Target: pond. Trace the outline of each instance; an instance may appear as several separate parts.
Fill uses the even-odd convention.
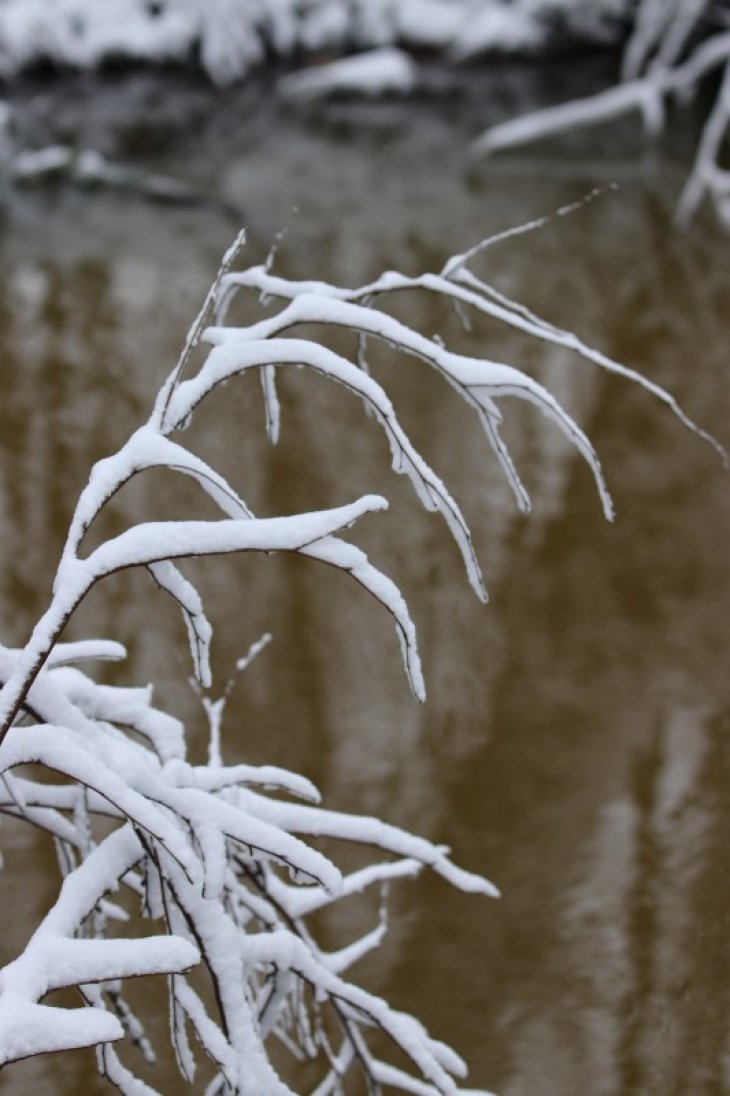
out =
[[[229,387],[202,414],[189,442],[229,475],[257,514],[278,514],[343,503],[372,490],[392,499],[388,516],[363,523],[352,536],[403,589],[418,628],[429,698],[422,708],[410,696],[390,622],[354,584],[304,561],[268,558],[200,565],[198,574],[215,632],[216,687],[223,689],[237,658],[265,631],[275,638],[234,686],[224,732],[225,759],[284,764],[313,778],[329,806],[375,814],[450,845],[457,863],[491,878],[503,893],[499,903],[462,895],[429,877],[392,888],[390,938],[355,978],[419,1017],[470,1062],[470,1084],[511,1096],[672,1096],[730,1091],[730,877],[724,861],[730,824],[728,659],[730,482],[716,453],[646,391],[568,353],[485,321],[468,333],[430,301],[407,303],[409,319],[458,348],[524,366],[553,390],[597,445],[617,509],[615,524],[603,520],[590,472],[537,410],[504,400],[505,432],[534,506],[521,516],[470,411],[419,363],[384,357],[374,364],[411,435],[452,490],[469,520],[490,593],[486,608],[474,599],[447,531],[390,472],[386,443],[356,401],[301,373],[282,379],[282,437],[275,449],[266,442],[259,386],[251,379]],[[264,83],[224,95],[173,73],[164,78],[125,72],[24,88],[21,122],[32,132],[84,142],[128,164],[180,178],[200,199],[183,205],[156,204],[133,192],[82,191],[65,182],[5,194],[0,250],[4,289],[0,302],[2,605],[4,643],[21,644],[46,603],[69,516],[92,462],[113,450],[143,420],[239,222],[250,226],[245,262],[260,260],[283,228],[276,266],[284,273],[360,285],[388,267],[410,273],[440,269],[449,254],[616,181],[620,184],[574,213],[489,250],[479,268],[502,291],[670,390],[693,419],[728,445],[727,241],[707,218],[680,232],[670,221],[691,146],[692,128],[648,152],[630,122],[477,165],[465,153],[479,121],[559,93],[549,76],[507,65],[462,85],[415,103],[339,104],[307,113],[277,103]],[[201,757],[207,735],[178,616],[140,576],[119,577],[98,588],[69,627],[69,638],[100,634],[126,643],[130,657],[109,680],[156,684],[157,698],[186,720]],[[2,963],[13,957],[56,892],[55,860],[43,839],[7,822],[3,826]],[[91,1052],[23,1062],[4,1071],[4,1092],[102,1093]],[[173,480],[155,476],[120,498],[108,530],[145,517],[195,513],[196,495]],[[333,943],[376,915],[365,905],[331,920]],[[181,1082],[163,1064],[148,1078],[165,1092],[180,1091]],[[577,90],[596,77],[584,67],[571,78]]]

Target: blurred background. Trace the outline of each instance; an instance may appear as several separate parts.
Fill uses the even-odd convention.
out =
[[[274,640],[235,684],[224,729],[224,758],[285,765],[312,777],[331,807],[375,814],[450,845],[457,863],[487,875],[503,892],[499,903],[463,896],[430,877],[392,888],[390,938],[353,976],[422,1020],[467,1059],[471,1084],[511,1096],[709,1096],[730,1091],[728,802],[728,481],[719,456],[647,392],[570,354],[481,319],[470,333],[431,299],[413,297],[404,304],[410,322],[454,348],[524,367],[550,388],[594,440],[616,502],[616,523],[604,522],[589,472],[552,424],[529,406],[503,400],[507,439],[535,506],[520,516],[475,419],[426,365],[383,353],[372,364],[407,429],[466,512],[491,595],[486,608],[474,599],[447,531],[391,472],[386,443],[357,401],[318,378],[281,371],[282,435],[276,448],[266,442],[260,386],[252,378],[227,386],[203,410],[185,441],[225,472],[261,516],[336,505],[373,490],[391,499],[390,514],[361,523],[351,537],[402,587],[417,625],[429,696],[423,708],[409,694],[390,620],[353,583],[313,563],[276,557],[201,563],[195,569],[214,628],[214,695],[223,688],[237,660],[264,631]],[[11,34],[36,7],[8,0],[0,9],[7,58],[4,173],[0,193],[0,524],[3,643],[22,644],[45,605],[70,514],[93,462],[114,450],[146,416],[230,241],[242,224],[249,232],[241,263],[261,262],[280,233],[275,270],[355,286],[391,268],[410,274],[440,269],[449,255],[604,187],[604,193],[571,215],[493,247],[476,264],[492,285],[665,387],[700,425],[728,445],[727,239],[709,206],[680,230],[672,218],[716,89],[703,87],[652,143],[631,115],[482,160],[469,155],[469,144],[489,124],[610,86],[617,80],[628,23],[620,5],[553,6],[550,21],[536,17],[537,4],[472,5],[512,19],[510,36],[455,59],[454,47],[397,39],[417,74],[415,82],[292,94],[291,75],[339,58],[345,47],[333,36],[287,54],[271,46],[222,82],[216,65],[195,65],[184,51],[152,66],[110,50],[78,59],[47,48],[23,56]],[[68,639],[99,634],[127,644],[127,662],[104,670],[109,681],[155,685],[157,700],[185,720],[201,760],[207,734],[178,613],[141,575],[119,576],[97,588],[69,627]],[[2,963],[13,958],[57,892],[56,862],[44,838],[3,822]],[[103,1093],[91,1052],[23,1062],[4,1070],[3,1092]],[[193,488],[160,474],[119,495],[111,524],[203,512]],[[376,918],[365,903],[333,914],[327,931],[335,943]],[[163,1062],[149,1081],[166,1093],[182,1088]],[[430,19],[450,9],[432,0]]]

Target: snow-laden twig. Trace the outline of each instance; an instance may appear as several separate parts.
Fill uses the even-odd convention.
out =
[[[391,270],[370,283],[353,289],[315,281],[294,281],[274,275],[264,266],[256,266],[242,272],[231,273],[222,279],[220,300],[216,315],[217,320],[224,319],[238,288],[252,288],[265,296],[291,302],[320,300],[317,309],[320,319],[325,307],[321,299],[332,299],[343,304],[358,305],[401,292],[426,291],[466,309],[472,309],[541,341],[567,349],[607,371],[629,379],[666,404],[685,426],[715,448],[725,462],[727,455],[721,445],[688,416],[670,393],[638,372],[588,345],[573,333],[555,326],[499,292],[470,269],[468,260],[502,239],[543,226],[555,217],[571,212],[586,203],[585,199],[538,220],[481,241],[466,253],[452,257],[438,274],[429,272],[410,277]],[[538,403],[547,414],[553,409],[553,398],[536,382],[511,366],[482,362],[494,367],[488,387],[494,389],[494,395],[506,394],[510,379],[518,382],[522,397]],[[479,416],[523,508],[529,508],[529,501],[502,449],[497,447],[496,427],[502,418],[495,407],[490,416]],[[442,362],[451,363],[455,358],[438,344],[418,336],[405,344],[406,351],[422,358],[437,368]],[[350,322],[380,338],[387,339],[399,325],[388,316],[386,328],[379,324],[380,313],[364,322],[363,316],[372,309],[363,308],[359,314],[350,313]],[[202,336],[214,343],[236,342],[241,336],[235,330],[212,328]],[[594,466],[607,514],[612,510],[588,439],[581,439],[587,459]],[[469,394],[457,362],[456,370],[445,367],[442,374],[467,399]],[[265,322],[265,330],[276,331],[288,325],[291,314],[285,309],[276,317]],[[563,413],[562,424],[568,434],[575,428],[578,443],[578,429]],[[337,313],[333,308],[328,322],[338,324]],[[307,305],[296,304],[303,311],[294,315],[306,315]],[[494,435],[489,429],[490,424],[495,427]]]
[[[708,119],[704,127],[691,173],[681,194],[677,210],[677,219],[682,223],[688,222],[694,214],[705,196],[709,196],[724,224],[730,227],[730,209],[728,205],[730,197],[730,172],[720,166],[720,158],[723,145],[730,131],[730,41],[728,47],[728,60],[724,68],[720,87]]]

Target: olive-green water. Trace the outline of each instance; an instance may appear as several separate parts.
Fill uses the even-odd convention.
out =
[[[391,513],[362,523],[351,535],[403,589],[417,624],[429,696],[422,708],[410,697],[390,620],[354,584],[311,563],[266,557],[203,565],[197,570],[216,632],[214,666],[220,688],[248,645],[268,630],[275,640],[235,685],[224,735],[225,758],[282,763],[314,778],[330,805],[378,815],[450,845],[459,864],[488,875],[503,891],[499,902],[463,896],[430,878],[393,888],[390,939],[359,975],[368,986],[418,1015],[471,1063],[470,1083],[510,1096],[705,1096],[730,1092],[730,674],[729,480],[716,454],[648,393],[569,354],[483,321],[469,336],[431,300],[411,301],[409,319],[458,348],[522,365],[550,387],[589,432],[602,459],[618,512],[613,526],[603,520],[588,469],[537,410],[504,400],[507,437],[535,508],[520,516],[477,424],[455,394],[420,363],[385,357],[375,365],[409,431],[455,494],[469,520],[492,599],[486,608],[475,601],[443,522],[420,511],[406,484],[390,472],[386,442],[352,397],[300,372],[282,379],[283,435],[276,449],[266,443],[259,386],[252,380],[229,386],[203,410],[188,440],[227,473],[257,513],[278,514],[342,503],[372,490],[391,498]],[[252,227],[245,259],[260,260],[278,229],[288,229],[276,262],[281,272],[357,285],[385,269],[432,270],[479,238],[556,208],[615,178],[622,185],[571,216],[493,248],[478,267],[499,288],[668,388],[701,425],[728,444],[728,242],[707,216],[682,233],[670,224],[690,136],[646,154],[631,125],[475,166],[463,151],[474,122],[454,97],[408,106],[339,107],[312,118],[275,110],[248,91],[233,106],[221,95],[183,95],[164,82],[144,84],[152,105],[125,123],[131,92],[121,78],[97,92],[96,114],[81,124],[83,94],[63,106],[88,141],[137,165],[173,173],[215,201],[178,207],[154,204],[132,193],[82,192],[65,183],[6,195],[0,238],[0,418],[1,610],[4,643],[21,643],[46,602],[69,515],[93,461],[115,448],[143,420],[238,223],[232,205]],[[69,636],[104,635],[126,643],[130,656],[113,680],[157,684],[158,698],[188,720],[195,751],[204,750],[204,719],[190,686],[185,637],[175,611],[138,575],[100,586],[70,625]],[[2,962],[15,955],[56,892],[55,862],[42,837],[3,823]],[[18,1063],[1,1075],[6,1093],[103,1093],[90,1052]],[[194,491],[160,475],[118,499],[112,529],[146,517],[197,513]],[[52,114],[53,86],[34,90],[35,126]],[[500,102],[520,98],[520,73],[499,84]],[[161,1065],[157,1084],[167,1094],[186,1087]]]

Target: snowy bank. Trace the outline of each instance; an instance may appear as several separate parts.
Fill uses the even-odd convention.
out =
[[[312,0],[304,5],[294,0],[269,0],[254,4],[246,0],[0,0],[0,75],[9,78],[27,66],[45,60],[80,68],[93,68],[112,58],[159,62],[198,62],[214,81],[225,84],[242,77],[268,57],[287,57],[324,51],[346,52],[391,46],[436,50],[457,59],[489,50],[508,51],[540,50],[556,35],[609,42],[618,38],[630,0],[517,0],[508,5],[498,0]]]

